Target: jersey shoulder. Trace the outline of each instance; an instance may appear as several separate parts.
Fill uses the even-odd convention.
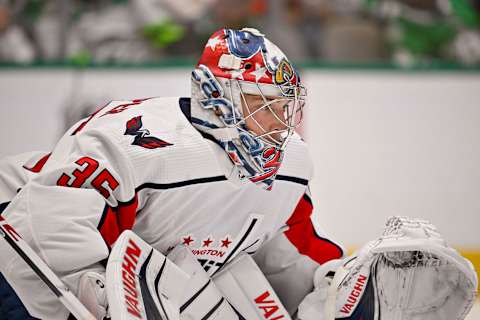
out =
[[[103,142],[98,147],[107,147],[118,148],[130,164],[139,184],[146,183],[173,183],[188,180],[218,175],[222,172],[218,167],[214,156],[207,142],[191,124],[180,108],[178,96],[170,98],[161,98],[139,99],[130,101],[113,101],[94,115],[87,125],[77,134],[92,137]],[[73,128],[69,131],[74,133],[77,129]]]
[[[139,125],[146,120],[156,130],[169,131],[177,129],[180,127],[185,127],[188,122],[179,109],[179,97],[159,97],[151,98],[128,100],[115,100],[110,102],[102,108],[98,110],[87,118],[80,121],[71,128],[68,133],[72,136],[81,134],[84,135],[92,132],[99,131],[105,134],[115,134],[119,132],[123,135],[127,128],[128,120],[137,119],[136,124]],[[141,130],[143,126],[136,129]]]
[[[1,204],[11,200],[16,195],[19,188],[23,187],[34,173],[39,171],[44,160],[49,156],[47,152],[34,151],[6,157],[0,160],[0,214],[1,212]]]
[[[309,151],[308,146],[299,134],[295,133],[290,139],[285,149],[284,159],[281,166],[278,174],[295,178],[297,178],[309,181],[313,176],[313,164],[311,156]]]

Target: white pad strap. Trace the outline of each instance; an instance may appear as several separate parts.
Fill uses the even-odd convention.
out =
[[[182,303],[180,306],[180,316],[182,320],[196,320],[207,319],[237,320],[241,319],[223,296],[200,264],[187,246],[180,245],[175,247],[173,251],[169,253],[167,257],[185,272],[189,274],[190,278],[183,294]]]
[[[290,316],[271,286],[259,268],[251,257],[247,254],[241,254],[226,266],[213,279],[218,288],[234,307],[238,311],[247,319],[274,319],[291,320]]]

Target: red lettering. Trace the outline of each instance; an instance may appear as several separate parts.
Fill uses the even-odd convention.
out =
[[[264,304],[257,307],[262,310],[264,318],[272,320],[277,320],[286,318],[285,317],[285,315],[279,315],[273,318],[269,318],[275,315],[280,309],[279,304],[275,300],[269,299],[270,295],[271,294],[267,290],[256,298],[253,300],[258,304]]]
[[[281,164],[280,159],[282,154],[281,151],[279,151],[272,147],[268,149],[263,152],[262,157],[267,160],[263,166],[264,170],[265,168],[265,173],[262,175],[260,175],[249,179],[253,182],[256,182],[264,180],[272,176],[277,173]]]
[[[76,169],[72,172],[71,176],[65,173],[63,173],[57,181],[57,185],[61,186],[78,188],[82,187],[89,178],[96,172],[99,167],[99,162],[93,158],[87,157],[83,157],[74,162],[82,168],[80,169]],[[119,185],[119,183],[107,169],[104,169],[95,176],[91,183],[92,187],[102,194],[107,200],[110,196],[110,191],[105,188],[107,185],[113,192]]]
[[[348,314],[349,312],[350,314],[350,312],[353,307],[354,306],[350,304],[346,304],[342,307],[341,312]]]
[[[4,231],[10,235],[15,241],[17,241],[22,238],[20,236],[12,226],[5,222],[2,226],[3,226]],[[0,217],[0,221],[5,221],[5,220],[1,215]]]
[[[264,317],[268,319],[269,318],[276,313],[279,309],[279,307],[275,305],[271,305],[273,306],[259,306],[259,308],[263,310],[264,314]]]
[[[99,117],[102,117],[106,115],[119,113],[130,108],[130,107],[138,105],[142,103],[143,101],[151,99],[149,98],[145,98],[143,99],[135,99],[128,103],[120,105],[117,106],[108,111],[104,114]]]
[[[108,103],[102,107],[98,109],[93,113],[91,114],[87,120],[81,123],[79,127],[78,127],[73,131],[71,135],[75,135],[79,132],[92,120],[94,116],[98,113],[105,107],[110,103]]]
[[[101,193],[104,198],[108,199],[110,196],[110,191],[108,191],[104,186],[103,187],[104,183],[113,191],[114,190],[118,187],[119,183],[112,175],[107,169],[103,169],[95,178],[92,182],[91,184],[95,189]]]
[[[129,274],[126,270],[122,270],[122,274],[123,284],[125,285],[125,289],[131,295],[135,297],[137,297],[137,294],[135,286],[136,286],[135,279],[133,275]]]
[[[358,279],[357,280],[357,284],[365,284],[365,282],[367,278],[367,276],[363,275],[359,275]]]
[[[274,300],[264,300],[270,296],[270,293],[267,291],[261,294],[261,295],[254,299],[257,304],[264,303],[274,303]]]
[[[204,249],[200,250],[196,249],[193,249],[192,252],[195,255],[207,255],[222,257],[225,255],[225,252],[223,251],[211,249]]]
[[[210,249],[209,251],[208,249],[208,254],[212,255],[213,256],[218,256],[218,250],[214,250]]]
[[[80,188],[91,175],[95,172],[98,167],[98,161],[88,157],[79,158],[75,163],[79,165],[80,167],[84,167],[83,170],[75,169],[72,173],[74,179],[70,183],[71,177],[65,173],[62,174],[58,180],[57,183],[58,186],[64,186],[69,187]]]
[[[7,224],[5,224],[4,227],[7,233],[16,241],[18,241],[21,237],[11,225]]]
[[[132,103],[130,103],[119,105],[113,108],[109,111],[99,117],[102,117],[109,114],[115,114],[123,111],[127,109],[131,106],[139,105],[142,102],[151,98],[145,98],[143,99],[135,99],[130,102]],[[107,106],[111,103],[109,102],[104,106],[95,111],[94,113],[90,115],[88,119],[82,123],[73,131],[71,135],[75,135],[83,129],[94,117],[96,115]]]
[[[138,300],[135,299],[126,295],[125,297],[127,305],[127,311],[131,314],[137,317],[137,318],[141,318],[141,313],[139,309],[138,308]]]
[[[126,255],[133,260],[136,265],[138,261],[138,257],[140,257],[141,251],[141,250],[135,242],[131,239],[129,241],[129,245],[126,250]]]
[[[364,287],[362,285],[357,283],[356,285],[355,283],[354,290],[361,291],[362,291],[362,287]]]
[[[137,264],[132,261],[126,256],[124,257],[124,261],[122,264],[122,268],[131,275],[134,275],[134,272]]]
[[[347,299],[347,303],[344,304],[340,311],[343,313],[348,314],[350,313],[354,306],[357,302],[359,296],[360,297],[364,288],[365,283],[367,279],[367,276],[363,275],[359,275],[353,289],[352,290],[348,298]]]
[[[127,306],[127,311],[134,316],[141,319],[141,313],[138,306],[139,303],[137,299],[138,298],[138,294],[135,275],[135,271],[138,260],[141,254],[141,248],[131,239],[130,239],[124,255],[122,266],[122,277],[123,287],[125,294],[125,302]]]

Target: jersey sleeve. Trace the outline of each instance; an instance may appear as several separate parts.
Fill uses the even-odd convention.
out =
[[[0,216],[20,189],[24,186],[37,169],[41,168],[42,164],[48,157],[49,153],[34,151],[6,157],[0,160]],[[32,319],[22,303],[18,298],[16,294],[0,272],[0,313],[7,319]]]
[[[321,229],[318,221],[315,221],[309,186],[309,182],[313,178],[314,170],[307,144],[295,133],[286,148],[285,159],[279,174],[288,177],[287,181],[300,183],[285,184],[286,192],[290,194],[297,194],[284,204],[285,212],[277,226],[277,232],[260,249],[255,256],[255,260],[270,282],[289,312],[294,314],[299,304],[307,294],[313,290],[313,277],[318,266],[330,260],[342,257],[344,253],[342,247],[330,239]]]
[[[313,290],[313,277],[318,266],[330,260],[342,258],[345,252],[342,247],[327,237],[312,218],[313,206],[308,189],[299,200],[294,210],[279,233],[263,246],[255,256],[255,260],[260,267],[289,312],[290,314],[294,314],[298,306],[305,296]]]
[[[114,135],[108,134],[112,127],[101,128],[66,134],[59,142],[41,170],[27,183],[15,197],[2,215],[19,233],[22,237],[69,287],[76,295],[79,277],[86,271],[101,268],[101,262],[108,257],[110,247],[122,231],[133,226],[138,204],[135,192],[135,176],[128,159]],[[43,319],[66,319],[69,313],[47,287],[20,258],[4,244],[0,244],[0,256],[9,258],[0,260],[0,269],[19,296],[32,316]]]
[[[42,166],[42,163],[48,159],[49,153],[40,151],[34,151],[6,157],[0,160],[0,214],[14,197],[17,193],[27,182],[35,171]]]

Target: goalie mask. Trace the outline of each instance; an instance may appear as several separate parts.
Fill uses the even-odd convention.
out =
[[[271,42],[255,29],[246,28],[241,30],[222,29],[213,34],[208,41],[201,57],[192,75],[192,122],[196,128],[212,137],[224,148],[231,160],[239,170],[239,175],[265,188],[270,189],[282,161],[285,147],[294,130],[301,123],[305,94],[305,90],[296,71],[283,53]]]

